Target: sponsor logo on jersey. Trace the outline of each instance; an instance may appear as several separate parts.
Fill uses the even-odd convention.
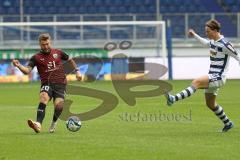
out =
[[[213,56],[216,56],[217,55],[217,51],[211,48],[210,50],[210,54]]]

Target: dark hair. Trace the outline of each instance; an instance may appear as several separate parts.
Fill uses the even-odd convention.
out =
[[[205,26],[209,27],[211,30],[217,30],[215,31],[219,32],[221,28],[221,24],[216,20],[210,20],[206,22]]]
[[[40,34],[38,38],[39,42],[42,41],[48,40],[49,39],[50,41],[51,37],[49,33],[43,33],[41,34]]]

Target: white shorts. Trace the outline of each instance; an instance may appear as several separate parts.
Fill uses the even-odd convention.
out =
[[[205,88],[205,93],[213,93],[211,94],[217,95],[218,93],[219,88],[223,86],[224,85],[226,81],[226,77],[225,76],[221,76],[218,74],[208,74],[209,80],[209,86],[206,90]]]

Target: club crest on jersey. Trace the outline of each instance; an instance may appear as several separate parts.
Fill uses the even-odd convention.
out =
[[[217,52],[217,51],[211,48],[210,50],[210,54],[213,56],[216,56]]]
[[[58,58],[58,54],[53,54],[53,58],[56,59]]]

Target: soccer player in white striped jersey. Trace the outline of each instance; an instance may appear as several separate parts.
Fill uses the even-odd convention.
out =
[[[210,47],[210,68],[208,74],[200,77],[193,80],[191,86],[183,90],[175,95],[172,95],[168,93],[166,94],[167,102],[168,106],[171,106],[175,102],[183,99],[190,96],[195,93],[197,89],[205,89],[205,100],[208,107],[210,109],[214,112],[219,119],[223,122],[224,126],[221,132],[226,132],[233,127],[233,122],[229,120],[223,109],[216,101],[217,94],[220,87],[224,85],[226,81],[226,74],[228,70],[230,56],[234,58],[239,62],[240,62],[239,54],[237,50],[235,50],[231,43],[227,40],[220,33],[221,26],[219,22],[215,20],[208,20],[205,25],[205,33],[208,39],[205,39],[201,37],[192,29],[189,30],[189,36],[194,38],[198,41],[205,46]]]

